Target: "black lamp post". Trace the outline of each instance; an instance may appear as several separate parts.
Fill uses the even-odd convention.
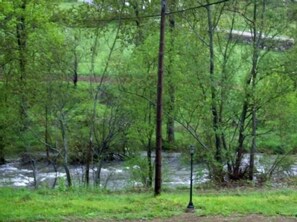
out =
[[[193,161],[194,149],[195,149],[194,145],[190,145],[189,148],[190,148],[191,162],[191,166],[190,181],[190,198],[189,203],[187,207],[187,211],[189,212],[193,212],[194,210],[194,206],[192,201],[193,191]]]

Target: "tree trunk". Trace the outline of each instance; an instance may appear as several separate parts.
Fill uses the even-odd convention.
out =
[[[252,60],[251,64],[252,64],[251,70],[248,78],[246,82],[245,90],[245,95],[243,105],[242,112],[239,124],[239,134],[238,141],[237,154],[235,166],[233,172],[233,177],[236,179],[240,179],[244,176],[245,170],[241,172],[240,168],[244,152],[245,128],[245,123],[250,105],[250,100],[253,99],[254,101],[252,113],[252,133],[253,135],[251,152],[250,154],[249,179],[254,174],[250,172],[254,170],[254,154],[256,147],[256,126],[257,128],[256,119],[256,103],[254,94],[256,85],[257,75],[258,71],[257,71],[260,54],[260,46],[262,38],[262,30],[258,31],[257,17],[258,16],[258,6],[257,2],[253,2],[253,21],[251,27],[253,34],[253,49]],[[264,16],[263,18],[266,7],[266,0],[262,0],[262,11],[260,15],[261,17],[261,26],[263,29]]]
[[[56,175],[54,179],[54,181],[52,185],[52,189],[54,189],[56,185],[57,181],[57,176],[58,172],[56,164],[55,160],[54,162],[52,159],[50,163],[52,164],[54,171]]]
[[[3,137],[3,131],[2,131],[4,127],[0,126],[0,131],[1,129],[0,134],[0,165],[5,164],[6,160],[5,162],[5,158],[4,147],[5,147]]]
[[[20,75],[19,81],[20,83],[20,105],[19,109],[21,122],[21,126],[20,131],[22,132],[26,130],[27,128],[26,118],[27,118],[26,114],[26,110],[27,108],[25,96],[26,70],[27,61],[26,57],[27,57],[26,53],[27,43],[26,22],[25,16],[24,15],[20,15],[17,19],[16,29],[16,33],[18,49],[18,59]],[[22,0],[20,7],[21,9],[21,13],[25,13],[27,5],[27,4],[26,0]]]
[[[36,161],[35,159],[31,157],[31,163],[33,174],[34,188],[37,189],[38,187],[37,174]]]
[[[72,185],[71,175],[69,169],[68,164],[64,162],[63,165],[66,175],[67,182],[67,186],[69,187],[73,186]]]
[[[71,177],[70,172],[68,166],[68,141],[66,128],[65,123],[65,119],[64,114],[61,114],[60,121],[59,119],[60,124],[62,137],[63,145],[63,165],[66,175],[67,183],[68,187],[71,187],[72,185]]]
[[[147,144],[147,152],[148,170],[148,176],[147,187],[152,187],[153,183],[153,173],[152,156],[152,144],[153,130],[150,130],[149,132]],[[153,123],[152,122],[152,105],[150,101],[148,103],[148,124],[150,127]],[[152,98],[152,93],[150,90],[150,98]]]
[[[257,3],[254,3],[254,19],[253,34],[254,32],[253,41],[253,47],[252,68],[251,72],[252,78],[252,82],[251,80],[252,88],[251,93],[255,94],[254,93],[256,86],[257,69],[259,56],[259,46],[261,38],[261,33],[260,33],[258,38],[257,31],[258,31],[256,26],[257,16]],[[253,180],[254,172],[254,157],[256,149],[256,139],[257,123],[256,116],[257,112],[256,107],[256,100],[254,95],[253,95],[252,120],[252,143],[250,153],[249,177],[250,180]],[[263,6],[264,6],[263,10],[265,10],[265,1]]]
[[[136,47],[137,46],[141,45],[141,44],[143,41],[144,40],[141,26],[140,20],[139,16],[140,17],[139,11],[141,6],[139,6],[138,2],[137,4],[137,0],[132,6],[134,11],[134,14],[136,19],[135,20],[137,30],[137,34],[135,42]]]
[[[5,164],[6,160],[5,162],[4,148],[4,147],[1,141],[1,136],[0,139],[0,165]]]
[[[169,96],[167,120],[167,137],[168,147],[169,149],[173,147],[174,146],[175,138],[175,125],[174,127],[175,120],[174,116],[175,110],[175,87],[173,79],[174,79],[174,59],[175,35],[174,30],[175,32],[175,22],[176,24],[175,18],[173,13],[169,17],[170,47],[169,45],[168,54],[169,57],[167,74],[168,82],[168,92]],[[175,11],[176,7],[176,0],[172,0],[170,1],[169,2],[169,8],[170,12]]]
[[[152,148],[151,137],[148,142],[147,153],[148,169],[148,176],[147,187],[152,187],[153,177],[153,173],[152,158]]]
[[[90,136],[89,145],[87,149],[86,159],[86,163],[85,176],[86,185],[89,186],[89,174],[91,161],[92,155],[93,140],[92,136]]]
[[[175,99],[175,88],[172,82],[170,80],[169,82],[169,97],[170,99],[168,108],[167,125],[167,136],[168,148],[170,149],[174,147],[175,137],[175,122],[174,113],[175,107],[174,109]]]
[[[207,6],[206,8],[207,12],[208,26],[209,48],[209,69],[211,96],[211,103],[212,123],[212,127],[214,132],[215,142],[215,149],[216,149],[214,158],[216,162],[213,165],[213,175],[216,181],[222,181],[223,173],[222,175],[223,167],[222,162],[221,139],[221,134],[219,131],[219,114],[217,106],[217,94],[216,90],[215,71],[215,65],[214,42],[214,29],[215,29],[213,20],[212,19],[212,11],[211,6]]]
[[[95,184],[98,186],[100,186],[101,182],[101,171],[103,163],[102,157],[97,157],[99,158],[98,161],[96,175],[95,180]]]
[[[253,180],[254,176],[254,158],[257,146],[256,145],[256,137],[257,125],[256,112],[256,108],[254,103],[253,107],[252,116],[252,144],[250,154],[250,158],[249,175],[249,180]]]
[[[48,124],[48,107],[46,104],[45,109],[45,128],[44,137],[45,143],[46,157],[49,164],[50,162],[50,150],[49,139]]]
[[[77,86],[78,78],[78,57],[76,51],[74,51],[74,67],[73,78],[73,82],[75,88]]]
[[[243,105],[241,115],[239,122],[239,135],[238,140],[237,153],[236,157],[235,164],[233,171],[232,179],[236,179],[234,180],[240,179],[240,174],[241,174],[240,170],[241,162],[243,157],[244,151],[244,146],[245,134],[244,136],[245,130],[245,123],[247,116],[248,109],[249,105],[248,104],[249,94],[247,94],[245,99],[243,103]]]

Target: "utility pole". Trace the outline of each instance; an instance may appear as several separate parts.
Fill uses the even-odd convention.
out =
[[[163,69],[164,57],[165,35],[165,20],[166,4],[166,0],[161,0],[161,11],[160,34],[159,56],[158,65],[158,72],[157,95],[156,118],[156,157],[155,161],[156,165],[155,170],[155,183],[154,192],[155,196],[159,195],[161,194],[162,176],[162,104],[163,82]]]

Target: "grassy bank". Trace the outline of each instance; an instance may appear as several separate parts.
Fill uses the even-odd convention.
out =
[[[43,220],[52,221],[71,220],[116,219],[141,219],[166,218],[183,213],[188,202],[188,192],[165,193],[161,196],[156,198],[150,193],[104,193],[93,190],[77,189],[69,191],[54,190],[36,190],[0,188],[0,221],[38,221]],[[194,193],[194,201],[197,216],[220,215],[227,216],[236,214],[237,215],[260,214],[266,216],[275,216],[279,215],[297,217],[297,190],[285,189],[287,190],[236,192],[223,192],[202,194]]]

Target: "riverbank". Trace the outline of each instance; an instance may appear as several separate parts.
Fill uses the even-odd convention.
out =
[[[293,221],[297,219],[297,189],[267,190],[232,190],[199,192],[195,191],[193,201],[197,211],[192,215],[185,214],[184,212],[188,202],[188,192],[184,191],[167,192],[158,197],[154,197],[151,192],[136,193],[134,192],[104,192],[93,189],[76,188],[71,190],[61,189],[52,190],[48,189],[33,190],[27,189],[5,188],[0,188],[0,221],[106,221],[138,221],[142,220],[161,221],[179,221],[183,218],[191,217],[191,221],[195,221],[192,217],[197,218],[201,221],[222,221],[218,218],[246,218],[254,215],[255,218],[262,217],[289,219],[288,221]],[[209,220],[208,218],[217,218],[217,220]],[[275,220],[278,221],[285,221],[287,220]],[[188,220],[182,219],[183,222]]]

